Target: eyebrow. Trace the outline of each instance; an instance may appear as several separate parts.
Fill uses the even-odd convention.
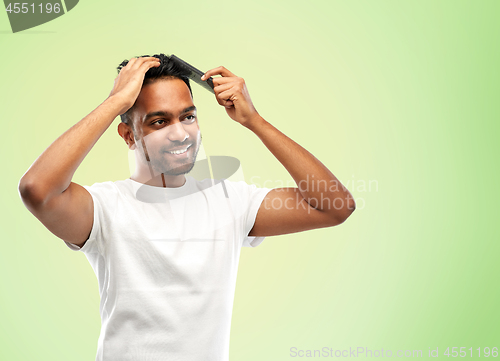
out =
[[[145,122],[149,119],[156,116],[171,117],[173,117],[173,114],[167,111],[156,111],[147,114],[144,119],[143,122]],[[188,112],[197,110],[195,106],[191,106],[189,107],[184,109],[181,113],[182,114],[188,113]]]

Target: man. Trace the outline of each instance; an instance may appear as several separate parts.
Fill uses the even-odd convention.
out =
[[[98,278],[101,300],[102,328],[98,343],[97,360],[228,360],[229,334],[238,262],[242,246],[256,247],[267,236],[285,234],[341,224],[354,211],[355,203],[350,193],[320,161],[261,117],[253,106],[244,81],[223,67],[208,70],[202,79],[213,78],[216,99],[225,109],[230,118],[255,133],[289,172],[299,187],[270,189],[227,180],[197,179],[185,174],[193,169],[201,140],[197,116],[188,79],[166,55],[136,57],[121,64],[111,93],[102,104],[58,138],[44,151],[20,180],[19,191],[24,204],[50,231],[60,238],[72,249],[84,252]],[[71,181],[74,173],[89,151],[118,115],[123,117],[117,131],[136,156],[136,170],[129,179],[83,187]]]

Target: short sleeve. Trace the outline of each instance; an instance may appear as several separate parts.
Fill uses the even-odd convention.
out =
[[[261,244],[266,237],[256,237],[248,236],[255,223],[256,217],[261,204],[266,196],[272,189],[270,188],[259,188],[255,185],[249,185],[244,182],[238,182],[239,184],[243,183],[244,194],[242,196],[244,208],[243,228],[244,226],[243,235],[243,240],[242,247],[255,247]]]
[[[92,253],[99,252],[99,247],[97,237],[101,226],[100,215],[102,213],[102,209],[99,197],[95,194],[95,190],[91,187],[87,186],[83,186],[90,194],[92,198],[93,202],[93,223],[90,235],[82,248],[74,244],[64,241],[69,248],[74,251],[80,251],[84,253]]]

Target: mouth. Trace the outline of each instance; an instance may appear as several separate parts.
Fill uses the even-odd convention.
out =
[[[191,143],[190,145],[181,149],[172,151],[166,151],[166,153],[167,153],[174,156],[181,156],[186,155],[188,150],[192,145]]]

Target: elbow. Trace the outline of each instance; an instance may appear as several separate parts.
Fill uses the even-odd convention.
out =
[[[349,214],[349,216],[353,213],[356,208],[356,203],[352,197],[351,197],[348,203],[347,207]]]
[[[351,196],[347,202],[347,203],[343,208],[339,209],[335,215],[334,219],[335,225],[338,225],[343,223],[349,218],[356,208],[356,204],[353,198]]]
[[[28,209],[36,208],[42,204],[43,204],[46,198],[43,193],[37,185],[35,181],[31,179],[23,177],[19,182],[18,187],[18,191],[21,199]]]

